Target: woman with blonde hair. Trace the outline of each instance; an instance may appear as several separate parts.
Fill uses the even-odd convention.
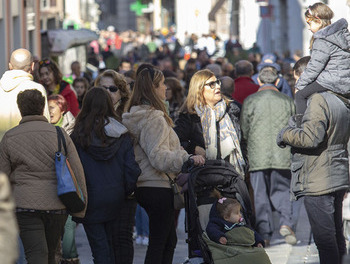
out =
[[[240,133],[239,119],[240,109],[233,101],[228,99],[221,94],[221,81],[209,70],[205,69],[195,73],[191,79],[187,98],[180,111],[180,115],[176,123],[175,131],[177,134],[183,147],[189,154],[200,155],[209,160],[222,159],[231,163],[237,171],[244,177],[246,163],[241,150],[240,143],[241,136]],[[203,212],[202,223],[203,228],[206,228],[208,217],[204,215],[209,214],[211,204],[216,199],[210,196],[212,189],[208,188],[206,192],[200,194],[198,197],[200,203],[206,205],[206,207]],[[220,136],[220,142],[216,141]],[[201,198],[206,201],[201,202]]]
[[[153,67],[145,67],[137,75],[133,92],[126,108],[127,112],[123,114],[123,123],[135,138],[135,144],[134,148],[136,160],[139,164],[142,172],[137,182],[136,198],[139,203],[146,211],[149,217],[149,244],[145,259],[145,263],[158,264],[172,264],[174,251],[177,241],[174,219],[174,196],[170,186],[168,176],[174,178],[176,173],[180,172],[183,163],[191,158],[196,166],[204,164],[204,158],[198,155],[190,156],[187,152],[182,149],[178,138],[173,129],[173,123],[166,110],[165,101],[166,86],[164,84],[164,77],[161,71]]]

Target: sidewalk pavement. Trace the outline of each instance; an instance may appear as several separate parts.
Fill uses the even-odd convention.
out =
[[[301,264],[306,263],[311,264],[315,264],[319,263],[318,252],[312,240],[309,246],[310,234],[310,227],[304,206],[302,205],[296,227],[296,236],[298,241],[296,245],[293,246],[286,244],[283,238],[279,233],[278,220],[278,216],[274,214],[275,220],[275,231],[271,240],[270,247],[266,248],[266,251],[270,258],[272,264]],[[187,256],[187,245],[185,241],[187,236],[184,230],[184,218],[184,210],[182,210],[179,217],[179,225],[177,230],[178,242],[175,252],[173,262],[175,264],[179,264],[184,262]],[[80,260],[82,264],[93,264],[90,248],[82,225],[78,225],[76,235],[76,242]],[[144,263],[144,258],[148,247],[139,245],[134,245],[134,264],[140,264]]]

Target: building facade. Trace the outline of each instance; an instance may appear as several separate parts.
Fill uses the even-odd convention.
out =
[[[12,51],[19,48],[26,48],[32,51],[33,54],[40,56],[41,54],[40,31],[40,0],[0,0],[0,35],[3,41],[0,47],[0,77],[8,68],[8,64]]]

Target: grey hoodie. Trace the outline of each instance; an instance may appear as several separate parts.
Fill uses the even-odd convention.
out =
[[[350,34],[347,28],[349,23],[344,19],[340,19],[334,23],[318,31],[314,35],[314,42],[312,47],[311,58],[305,70],[301,75],[295,87],[300,90],[315,81],[327,89],[342,94],[346,94],[350,93]]]

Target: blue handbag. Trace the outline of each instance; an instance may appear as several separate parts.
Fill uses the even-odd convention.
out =
[[[62,131],[60,127],[56,126],[58,142],[58,150],[55,154],[55,164],[57,180],[57,192],[61,202],[65,205],[67,210],[71,213],[76,213],[84,210],[85,206],[84,198],[80,187],[78,183],[74,173],[67,158],[61,151],[61,145],[63,145],[64,152],[67,156],[67,151],[65,139]]]

